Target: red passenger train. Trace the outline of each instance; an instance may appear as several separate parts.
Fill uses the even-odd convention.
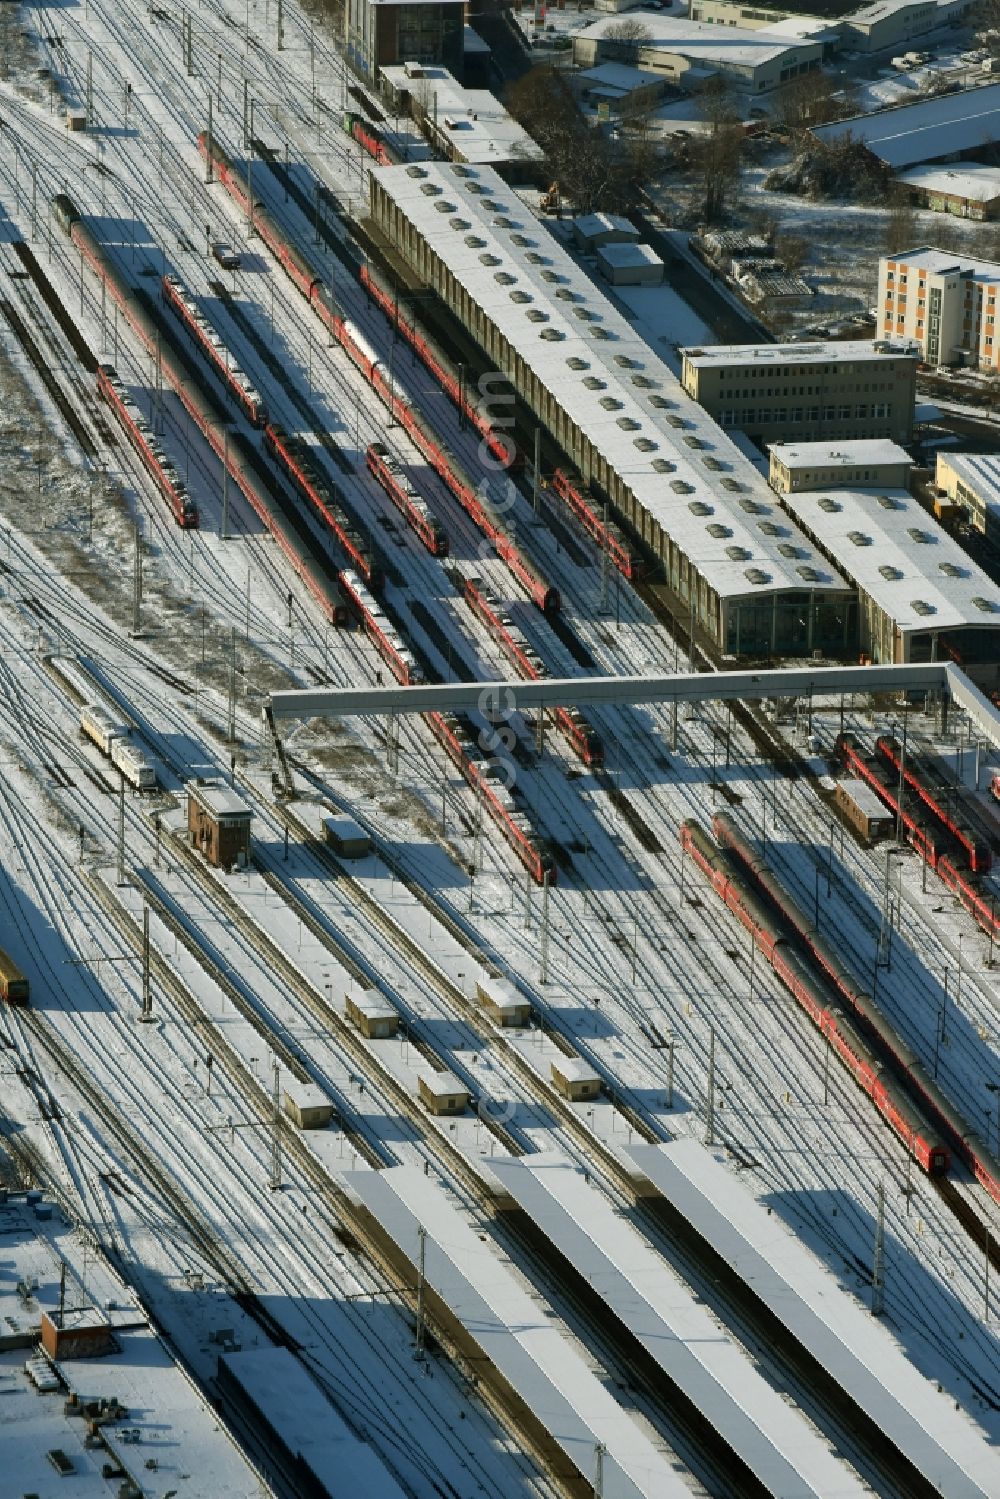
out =
[[[680,825],[681,847],[693,857],[716,891],[749,932],[775,972],[824,1035],[833,1050],[921,1166],[929,1175],[945,1174],[951,1161],[948,1146],[920,1108],[903,1092],[891,1071],[865,1040],[841,1004],[828,991],[827,983],[810,969],[798,947],[786,936],[781,920],[753,888],[731,856],[716,847],[699,823],[691,818]]]
[[[992,850],[984,838],[980,837],[961,815],[948,811],[943,798],[949,789],[940,775],[917,754],[907,750],[905,754],[897,740],[891,736],[882,735],[876,740],[875,747],[878,753],[898,774],[901,770],[905,785],[914,791],[935,820],[949,832],[961,847],[973,872],[979,874],[988,874],[992,865]]]
[[[500,603],[478,577],[464,577],[462,581],[465,600],[521,675],[530,680],[542,680],[549,675],[542,659],[507,614]],[[601,767],[604,763],[604,750],[599,735],[580,710],[574,707],[557,707],[553,711],[557,725],[579,758],[588,766]]]
[[[97,371],[97,386],[99,395],[112,409],[119,424],[168,503],[179,527],[187,529],[198,527],[198,510],[179,475],[111,365],[100,364]]]
[[[552,489],[565,502],[622,575],[633,582],[641,576],[641,555],[634,550],[618,526],[603,519],[602,508],[580,475],[558,468],[552,474]]]
[[[884,1049],[929,1117],[951,1143],[992,1197],[1000,1203],[1000,1165],[971,1123],[956,1110],[872,997],[856,980],[837,949],[824,938],[727,813],[717,813],[713,820],[713,832],[726,849],[730,850],[749,871],[786,924],[795,931],[815,961]]]
[[[398,159],[390,148],[379,130],[361,115],[352,111],[344,112],[342,121],[344,133],[357,141],[380,166],[394,165]]]
[[[278,423],[270,423],[264,433],[265,448],[292,481],[296,489],[306,497],[336,538],[365,582],[371,587],[379,587],[381,583],[381,569],[374,549],[360,533],[340,501],[336,485],[328,482],[315,466],[307,444],[299,437],[290,435]]]
[[[561,604],[560,595],[524,553],[515,537],[506,529],[493,507],[483,500],[473,482],[411,404],[398,394],[390,371],[357,328],[339,312],[335,300],[305,257],[290,245],[264,206],[254,201],[251,217],[263,240],[301,292],[394,417],[406,431],[420,452],[484,534],[538,607],[545,613],[557,613]],[[207,131],[198,136],[199,151],[211,159],[219,179],[245,212],[249,205],[248,188],[244,178],[215,140],[209,141]]]
[[[367,449],[366,460],[368,469],[386,492],[425,546],[435,556],[442,557],[448,555],[449,545],[447,534],[385,444],[374,441]]]
[[[162,279],[163,300],[181,319],[192,336],[209,360],[228,392],[234,396],[239,406],[254,426],[260,427],[266,424],[267,414],[261,397],[244,371],[236,364],[218,333],[179,278],[173,274],[166,274]]]
[[[413,655],[385,613],[358,575],[351,570],[343,570],[338,577],[339,586],[349,606],[358,618],[380,654],[398,681],[405,685],[423,682],[424,675]]]

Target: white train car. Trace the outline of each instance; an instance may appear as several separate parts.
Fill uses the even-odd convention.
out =
[[[153,765],[142,746],[128,739],[118,738],[112,741],[110,756],[112,763],[121,773],[129,784],[141,792],[155,789],[157,785],[157,775]]]
[[[128,728],[111,717],[107,711],[98,705],[93,704],[82,707],[80,715],[80,727],[83,734],[97,745],[104,755],[111,757],[113,744],[118,740],[128,739]]]

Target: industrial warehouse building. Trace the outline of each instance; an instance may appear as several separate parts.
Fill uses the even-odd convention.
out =
[[[592,483],[662,561],[666,582],[685,613],[690,608],[716,648],[732,655],[803,655],[816,650],[851,651],[857,640],[856,600],[849,586],[788,520],[762,477],[726,433],[685,393],[677,378],[492,169],[429,163],[374,169],[370,175],[371,226],[467,327],[497,370],[509,378],[522,400],[559,443],[586,481]]]
[[[936,484],[948,497],[965,510],[970,524],[993,541],[1000,539],[1000,455],[942,452],[937,455]]]
[[[872,340],[808,344],[711,346],[681,349],[683,387],[725,428],[736,428],[757,440],[890,438],[904,444],[912,440],[918,348],[904,341]]]
[[[871,155],[895,172],[924,163],[955,159],[966,152],[981,151],[984,146],[1000,140],[1000,84],[990,84],[953,94],[940,96],[909,105],[813,127],[812,134],[822,143],[836,142],[847,136],[863,143]]]
[[[886,336],[916,340],[925,362],[932,365],[966,364],[988,369],[1000,369],[1000,339],[997,332],[997,300],[1000,293],[1000,265],[962,257],[926,246],[879,260],[878,311]]]
[[[741,89],[755,94],[775,89],[793,78],[821,67],[823,45],[810,40],[769,34],[764,30],[725,29],[661,12],[642,12],[641,21],[648,34],[636,43],[615,36],[621,20],[615,16],[604,17],[573,36],[573,57],[576,67],[587,70],[607,61],[624,61],[683,87],[699,87],[711,73],[720,73]]]
[[[1000,168],[967,161],[952,167],[941,165],[922,165],[898,174],[897,180],[909,189],[912,197],[923,206],[935,211],[978,220],[993,220],[1000,214]]]

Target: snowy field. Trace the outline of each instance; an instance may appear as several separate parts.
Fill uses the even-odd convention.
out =
[[[398,455],[449,529],[454,564],[481,572],[556,675],[580,667],[497,561],[480,559],[478,534],[381,409],[203,168],[194,143],[213,90],[215,131],[240,156],[244,76],[255,101],[255,132],[308,183],[323,180],[346,223],[365,200],[365,160],[338,127],[347,81],[330,38],[288,3],[278,53],[275,9],[256,3],[233,15],[211,0],[192,13],[194,74],[185,72],[176,17],[106,0],[86,6],[25,7],[0,91],[6,152],[0,155],[0,296],[30,317],[94,439],[96,457],[84,460],[5,322],[0,323],[0,904],[5,945],[33,977],[32,1012],[5,1012],[4,1092],[20,1143],[80,1221],[111,1245],[199,1377],[213,1375],[206,1325],[232,1325],[248,1348],[265,1334],[231,1297],[234,1268],[302,1353],[327,1396],[413,1495],[546,1494],[556,1489],[477,1397],[466,1370],[440,1355],[415,1377],[408,1303],[346,1228],[339,1175],[366,1165],[422,1165],[499,1255],[510,1245],[478,1193],[495,1153],[557,1149],[587,1169],[619,1210],[629,1209],[613,1171],[639,1119],[654,1137],[706,1136],[709,1053],[714,1052],[713,1149],[824,1263],[845,1294],[867,1300],[880,1185],[886,1208],[885,1332],[968,1418],[970,1439],[997,1443],[995,1306],[986,1306],[982,1254],[846,1074],[825,1064],[822,1042],[680,852],[678,824],[726,804],[748,831],[765,831],[771,860],[807,908],[823,885],[823,915],[862,977],[871,972],[884,894],[885,858],[840,837],[812,778],[782,783],[724,711],[706,707],[682,723],[675,753],[666,711],[594,711],[608,752],[607,777],[584,771],[553,732],[538,755],[529,723],[516,716],[519,782],[538,825],[567,851],[555,889],[535,888],[419,720],[402,719],[399,772],[387,770],[384,724],[308,722],[288,735],[297,792],[287,853],[258,708],[276,687],[374,683],[383,663],[357,630],[331,630],[238,493],[231,495],[231,537],[222,539],[220,467],[171,394],[156,403],[154,370],[47,211],[51,195],[67,188],[138,283],[171,268],[184,278],[282,423],[309,433],[301,402],[353,463],[343,490],[392,560],[386,603],[445,674],[502,678],[504,663],[441,564],[426,553],[364,470],[363,449],[376,437]],[[899,923],[880,997],[909,1043],[979,1130],[995,1129],[999,992],[983,937],[910,856],[892,874]],[[600,673],[651,672],[677,664],[677,645],[622,579],[602,615],[600,561],[582,532],[533,530],[522,499],[518,524],[563,595],[569,624]],[[56,341],[10,246],[25,238],[100,357],[111,358],[185,476],[203,515],[199,530],[181,533],[122,441],[111,442],[83,373]],[[230,876],[205,873],[181,847],[185,779],[230,776],[254,812],[255,864]],[[121,873],[116,788],[106,761],[78,735],[75,689],[134,719],[160,767],[161,794],[124,800]],[[321,262],[363,335],[388,358],[389,331],[266,168],[255,162],[254,186],[290,235]],[[273,1059],[282,1078],[309,1079],[335,1102],[335,1124],[286,1141],[274,1181]],[[489,970],[510,976],[550,1027],[509,1038],[475,1010],[475,980]],[[309,834],[328,807],[347,809],[375,836],[376,855],[337,879]],[[482,1107],[445,1121],[412,1107],[419,1074],[433,1059],[465,1080]],[[550,1088],[555,1031],[606,1080],[600,1100],[559,1109]],[[399,355],[395,375],[470,468],[476,448],[424,371]],[[406,1022],[393,1041],[365,1043],[345,1025],[345,995],[377,988]],[[622,296],[654,346],[703,338],[684,308],[628,290]],[[704,1462],[660,1413],[636,1395],[634,1417],[691,1468],[691,1492],[712,1491]],[[997,765],[915,714],[910,734],[938,745],[984,787]],[[140,1024],[143,981],[137,950],[144,903],[151,909],[152,1023]],[[12,1065],[15,1055],[32,1065],[72,1126],[57,1127]],[[89,49],[96,129],[69,135],[59,111],[85,97]],[[242,251],[243,267],[225,279],[205,252],[206,228]],[[654,835],[652,848],[638,844],[611,791],[623,794]],[[570,1339],[584,1337],[558,1288],[536,1271]],[[817,705],[814,727],[827,750],[839,726],[838,705]],[[846,721],[866,735],[884,726],[859,699]],[[134,637],[136,532],[144,554],[138,637]],[[845,254],[835,295],[864,297]],[[984,1194],[959,1176],[961,1191],[997,1230]],[[69,77],[62,96],[51,94],[40,66]],[[228,742],[229,683],[235,684],[235,743]],[[178,1190],[167,1200],[152,1171],[156,1163]],[[812,206],[781,199],[806,228]],[[767,1378],[780,1380],[766,1350],[754,1350]],[[96,1085],[108,1112],[80,1089]]]

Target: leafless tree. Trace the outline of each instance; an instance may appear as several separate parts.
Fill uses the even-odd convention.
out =
[[[777,92],[775,100],[776,118],[789,129],[800,129],[844,117],[855,111],[856,98],[850,91],[829,75],[817,69],[792,79]]]
[[[918,240],[916,213],[909,194],[903,186],[898,184],[890,190],[889,201],[890,206],[886,225],[884,242],[886,251],[890,256],[913,246]]]
[[[791,273],[799,271],[809,258],[810,242],[803,236],[785,232],[776,235],[774,241],[776,255]]]
[[[705,83],[700,93],[703,112],[710,128],[692,144],[692,154],[701,177],[704,191],[703,216],[707,223],[716,222],[723,217],[727,207],[732,207],[738,195],[739,175],[743,138],[743,129],[736,110],[730,85],[718,74]]]

